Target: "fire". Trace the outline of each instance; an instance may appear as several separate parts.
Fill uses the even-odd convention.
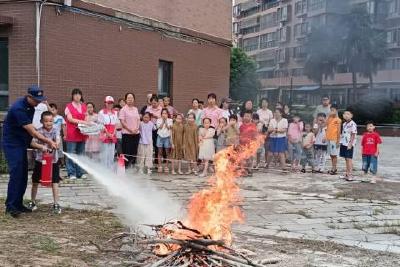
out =
[[[184,225],[192,229],[197,229],[198,235],[194,232],[183,229],[176,229],[176,227],[164,227],[159,233],[164,237],[183,240],[194,239],[202,236],[206,236],[214,240],[223,240],[226,245],[231,245],[232,241],[232,233],[231,228],[233,223],[243,223],[244,219],[244,215],[239,206],[242,202],[242,198],[239,193],[240,189],[236,181],[239,176],[243,173],[242,162],[255,155],[258,148],[263,144],[265,137],[259,134],[255,139],[244,145],[237,147],[232,146],[216,154],[214,159],[215,165],[215,174],[208,179],[209,187],[202,190],[192,196],[187,208],[188,212],[187,217],[184,221]],[[179,248],[179,245],[169,245],[159,244],[156,254],[164,255]]]

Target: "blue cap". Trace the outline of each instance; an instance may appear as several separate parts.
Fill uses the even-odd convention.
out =
[[[42,89],[36,85],[33,85],[28,88],[28,94],[36,100],[36,101],[41,102],[47,100],[47,97],[44,96],[44,93]]]

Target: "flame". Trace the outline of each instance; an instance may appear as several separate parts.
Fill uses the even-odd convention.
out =
[[[233,223],[243,223],[245,218],[243,213],[239,206],[243,200],[240,194],[240,189],[237,183],[237,179],[244,171],[242,167],[243,162],[256,154],[257,150],[264,142],[266,136],[258,135],[246,144],[237,147],[231,146],[217,153],[214,158],[215,168],[215,174],[208,179],[209,187],[202,190],[193,195],[187,207],[188,212],[187,217],[184,221],[184,225],[197,230],[204,236],[208,236],[214,240],[223,240],[227,246],[232,244],[232,232],[231,228]],[[160,233],[164,237],[185,240],[195,238],[193,232],[183,231],[180,229],[172,229],[169,227],[164,227]],[[165,255],[179,248],[177,245],[168,246],[160,243],[156,252],[158,255]]]

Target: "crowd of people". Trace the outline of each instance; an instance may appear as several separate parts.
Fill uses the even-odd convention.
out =
[[[278,102],[271,111],[268,99],[262,99],[257,109],[251,100],[244,102],[240,110],[231,110],[231,99],[225,98],[218,103],[217,96],[213,93],[208,94],[206,104],[198,99],[193,99],[191,109],[182,113],[171,105],[170,96],[158,97],[152,93],[147,96],[147,104],[138,109],[134,92],[125,93],[125,97],[115,101],[112,96],[105,96],[103,107],[97,108],[93,102],[85,102],[81,89],[72,89],[70,101],[61,116],[56,104],[38,100],[33,118],[33,124],[37,131],[31,130],[30,135],[34,137],[30,145],[37,150],[35,157],[36,162],[32,178],[33,184],[29,209],[36,209],[36,197],[40,176],[43,153],[53,148],[53,183],[54,209],[56,213],[62,212],[58,202],[58,184],[60,180],[59,165],[65,161],[68,179],[86,178],[85,172],[75,163],[64,156],[62,152],[84,154],[108,168],[113,168],[117,157],[124,156],[126,168],[135,168],[142,174],[152,174],[154,168],[159,173],[170,173],[174,175],[192,174],[204,177],[213,172],[213,159],[215,154],[229,146],[241,146],[262,135],[265,141],[259,148],[252,158],[243,163],[245,176],[251,176],[254,170],[279,166],[282,170],[306,173],[308,167],[312,173],[326,173],[337,175],[338,156],[343,157],[346,163],[346,171],[340,177],[349,181],[353,180],[353,171],[352,159],[356,143],[357,127],[351,110],[346,110],[340,120],[337,106],[331,105],[328,97],[322,98],[322,105],[317,107],[310,122],[301,118],[300,114],[293,114],[289,106]],[[377,172],[377,159],[379,152],[379,145],[382,141],[371,121],[362,139],[363,169],[365,173],[371,172],[375,177]],[[327,171],[326,163],[329,156],[331,160],[331,168]],[[27,99],[39,90],[28,92]],[[374,177],[371,182],[377,182]]]

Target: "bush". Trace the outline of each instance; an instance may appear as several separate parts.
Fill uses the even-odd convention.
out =
[[[364,124],[368,121],[372,121],[379,124],[386,123],[393,123],[392,121],[394,117],[394,108],[393,104],[391,100],[387,98],[380,98],[376,96],[368,96],[359,102],[349,107],[353,112],[354,116],[354,120],[359,124]]]

